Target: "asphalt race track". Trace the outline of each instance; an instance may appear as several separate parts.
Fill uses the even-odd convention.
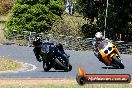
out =
[[[122,59],[123,64],[125,65],[125,69],[116,69],[111,67],[107,67],[103,64],[98,61],[98,60],[94,55],[92,51],[71,51],[67,50],[66,52],[70,54],[71,55],[70,60],[71,65],[72,63],[73,68],[71,72],[56,71],[53,69],[49,72],[44,72],[42,66],[42,62],[37,62],[33,53],[33,47],[18,46],[14,45],[0,45],[0,56],[9,57],[10,57],[16,61],[21,62],[26,65],[25,68],[26,69],[22,69],[14,72],[7,71],[9,72],[0,72],[0,78],[75,78],[76,76],[77,70],[79,66],[81,66],[85,69],[88,74],[122,74],[130,74],[132,77],[132,55],[123,54],[121,57]]]

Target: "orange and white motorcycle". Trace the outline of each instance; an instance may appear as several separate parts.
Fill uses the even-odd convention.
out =
[[[124,65],[122,63],[120,58],[120,54],[116,46],[117,45],[115,45],[112,43],[108,41],[105,40],[101,42],[97,47],[98,50],[103,60],[108,64],[110,65],[108,66],[118,67],[116,68],[124,69]]]

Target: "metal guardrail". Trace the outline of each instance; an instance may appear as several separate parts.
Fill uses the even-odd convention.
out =
[[[81,50],[85,51],[86,50],[92,50],[93,48],[92,42],[93,38],[84,38],[80,37],[68,36],[63,35],[55,36],[51,34],[38,33],[38,34],[35,32],[24,31],[20,34],[17,34],[15,30],[12,33],[12,35],[8,36],[8,39],[14,40],[18,40],[27,41],[23,44],[22,42],[20,45],[32,46],[32,38],[35,36],[41,37],[42,39],[47,40],[47,39],[53,42],[55,41],[56,42],[63,44],[64,48],[68,50],[77,50],[75,51]],[[132,52],[132,42],[128,42],[126,43],[123,41],[111,41],[116,44],[119,49],[120,52],[124,54],[131,54]]]

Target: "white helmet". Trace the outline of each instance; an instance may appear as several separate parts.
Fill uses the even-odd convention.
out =
[[[103,36],[102,32],[98,32],[95,34],[95,38],[100,40],[101,38],[102,40]]]

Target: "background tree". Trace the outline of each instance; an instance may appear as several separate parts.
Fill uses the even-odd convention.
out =
[[[118,38],[119,40],[118,36],[121,35],[122,35],[122,40],[125,40],[130,41],[129,36],[131,36],[131,34],[129,34],[130,32],[128,24],[130,20],[128,19],[132,19],[128,16],[131,14],[132,14],[130,11],[132,9],[131,4],[132,2],[128,0],[120,0],[122,1],[116,0],[109,0],[109,8],[108,12],[109,16],[108,14],[107,25],[107,30],[110,35],[106,35],[108,36],[113,39],[114,39]],[[113,36],[110,36],[111,35]],[[129,39],[129,40],[127,40],[128,39]]]
[[[115,40],[119,39],[119,35],[122,35],[122,40],[126,40],[126,39],[130,40],[130,36],[132,36],[131,33],[132,29],[130,28],[132,28],[131,24],[132,14],[132,1],[130,0],[109,0],[108,16],[107,19],[107,28],[105,29],[104,24],[105,15],[106,3],[107,0],[77,0],[80,7],[81,7],[79,12],[83,14],[84,17],[88,19],[88,21],[89,21],[87,25],[90,25],[84,28],[86,29],[82,29],[83,30],[82,33],[85,30],[86,30],[88,31],[83,33],[88,36],[86,37],[93,37],[88,34],[85,34],[85,33],[89,33],[89,31],[91,31],[93,35],[95,33],[95,29],[97,31],[103,31],[104,29],[106,30],[106,35],[107,37]],[[96,22],[95,25],[96,26],[94,26],[90,24],[94,24],[92,23]],[[93,30],[87,30],[90,29],[91,28],[92,29]],[[90,27],[94,27],[96,28],[92,28]]]
[[[10,10],[13,5],[14,0],[0,0],[0,15],[4,15],[8,14]]]
[[[17,30],[17,32],[26,31],[24,30],[29,31],[33,31],[38,33],[43,32],[45,32],[51,29],[52,24],[54,23],[56,19],[60,17],[63,12],[63,6],[64,8],[62,1],[63,0],[15,0],[15,3],[11,11],[10,16],[7,22],[6,26],[8,30]]]
[[[83,15],[86,20],[87,18],[87,24],[84,24],[81,29],[83,34],[84,34],[84,37],[94,37],[95,32],[100,30],[100,29],[96,23],[94,22],[96,18],[96,20],[97,20],[101,19],[99,17],[101,13],[102,14],[104,13],[100,10],[105,6],[101,4],[103,3],[99,3],[98,1],[90,0],[77,0],[77,4],[79,5],[76,5],[80,7],[76,10],[80,11],[78,12]],[[100,14],[99,13],[100,11]]]

